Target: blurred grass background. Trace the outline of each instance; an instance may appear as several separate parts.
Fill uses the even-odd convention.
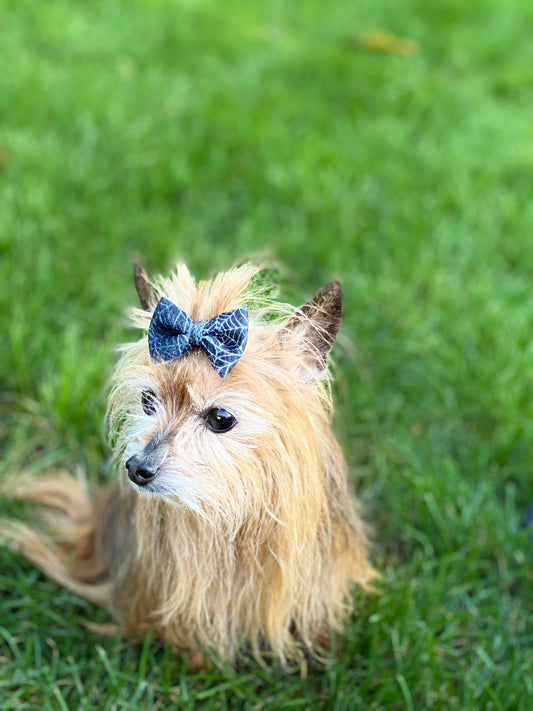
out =
[[[265,250],[285,269],[284,296],[303,303],[325,280],[340,278],[344,292],[343,334],[356,344],[356,353],[337,349],[336,427],[374,531],[376,562],[385,575],[379,596],[359,597],[360,611],[340,641],[336,660],[324,669],[312,668],[305,679],[281,669],[261,670],[251,663],[241,668],[193,672],[167,649],[87,633],[83,620],[107,621],[106,615],[49,582],[17,556],[0,551],[0,709],[530,709],[533,696],[533,545],[520,525],[533,495],[532,345],[533,217],[533,5],[525,0],[355,1],[250,4],[241,0],[87,0],[81,4],[59,0],[0,0],[0,460],[2,472],[84,467],[94,483],[106,479],[108,451],[102,426],[114,345],[133,336],[125,327],[124,308],[135,302],[130,263],[139,256],[149,272],[167,272],[181,259],[200,277]]]

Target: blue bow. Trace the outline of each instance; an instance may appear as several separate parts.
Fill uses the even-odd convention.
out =
[[[205,350],[214,369],[221,377],[225,377],[240,358],[245,348],[248,334],[248,310],[241,308],[220,314],[210,320],[194,321],[177,305],[163,296],[153,313],[148,332],[149,351],[153,360],[169,361],[183,356],[195,346],[200,346]]]

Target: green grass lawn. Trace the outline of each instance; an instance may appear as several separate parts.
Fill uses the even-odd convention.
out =
[[[45,579],[20,557],[0,550],[0,709],[204,709],[525,710],[533,705],[533,547],[521,525],[533,496],[533,6],[529,0],[357,1],[324,2],[175,0],[0,1],[0,465],[2,473],[83,467],[94,484],[110,476],[102,423],[114,345],[134,336],[125,326],[124,308],[135,303],[130,264],[139,256],[149,272],[167,272],[181,259],[200,277],[259,253],[281,266],[284,298],[301,303],[329,278],[340,278],[344,292],[343,338],[353,346],[337,347],[336,428],[374,532],[374,560],[384,575],[378,596],[359,595],[359,612],[338,641],[336,659],[325,668],[310,667],[307,674],[243,663],[241,668],[193,672],[165,647],[101,637],[85,628],[85,621],[109,622],[105,614]],[[380,27],[411,43],[375,36]]]

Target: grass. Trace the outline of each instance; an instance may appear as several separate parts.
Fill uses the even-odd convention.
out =
[[[108,451],[102,429],[106,389],[115,344],[129,337],[122,310],[134,301],[130,263],[139,254],[149,272],[166,272],[181,258],[201,277],[266,248],[285,269],[284,294],[293,301],[303,300],[330,277],[340,278],[344,291],[343,333],[357,350],[337,348],[336,427],[374,531],[374,559],[384,575],[379,596],[358,596],[359,611],[338,643],[336,659],[325,668],[310,668],[306,678],[276,667],[266,671],[247,661],[241,668],[193,672],[165,647],[101,637],[86,630],[84,621],[108,622],[105,614],[46,580],[19,557],[0,551],[0,709],[413,709],[530,709],[533,696],[533,547],[521,525],[533,495],[533,347],[533,251],[532,8],[527,0],[445,0],[441,3],[382,0],[251,4],[240,0],[113,0],[77,2],[0,1],[0,79],[0,406],[1,472],[84,467],[93,483],[106,479]],[[416,42],[410,55],[389,38],[382,49],[373,47],[376,27]]]

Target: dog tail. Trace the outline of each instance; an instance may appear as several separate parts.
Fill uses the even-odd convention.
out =
[[[79,595],[107,609],[111,607],[111,586],[107,566],[97,550],[97,534],[101,517],[101,508],[92,501],[84,484],[73,477],[61,472],[37,476],[27,476],[1,481],[0,492],[4,498],[22,501],[31,505],[32,514],[31,523],[5,518],[0,519],[0,543],[22,554],[58,584],[70,589]]]

